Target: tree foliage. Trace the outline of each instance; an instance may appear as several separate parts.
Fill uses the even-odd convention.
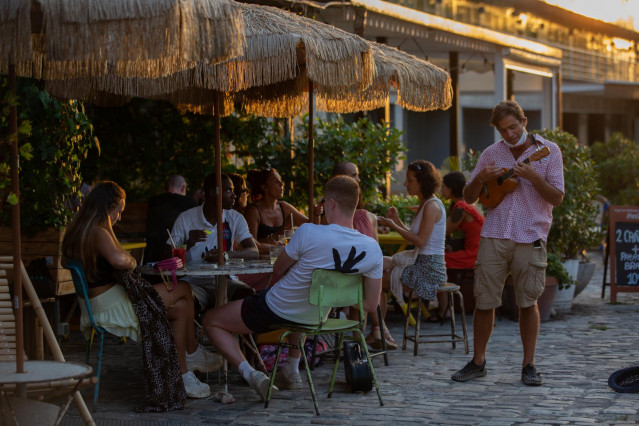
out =
[[[125,107],[115,108],[93,108],[90,112],[102,144],[101,155],[91,155],[83,165],[83,172],[89,180],[111,179],[122,185],[130,199],[144,200],[153,194],[161,192],[168,176],[175,173],[183,175],[192,189],[199,187],[207,174],[214,170],[213,117],[191,114],[181,115],[169,104],[145,100],[134,100]],[[292,138],[286,128],[287,120],[274,120],[243,114],[234,114],[221,120],[222,167],[224,171],[236,172],[245,175],[248,169],[274,167],[279,171],[286,185],[285,199],[301,209],[307,206],[308,170],[308,116],[302,117]],[[330,177],[334,164],[340,161],[351,161],[359,166],[364,200],[373,198],[384,181],[386,173],[391,170],[405,148],[400,138],[401,132],[386,125],[373,123],[365,118],[349,124],[339,117],[333,121],[316,120],[314,124],[314,169],[315,195],[321,196],[324,185]]]
[[[339,116],[334,120],[314,120],[314,190],[316,195],[321,196],[324,186],[331,176],[334,165],[342,161],[349,161],[358,165],[361,180],[360,184],[364,200],[368,201],[378,197],[379,192],[378,188],[384,184],[386,173],[390,171],[398,159],[402,159],[405,147],[400,138],[401,132],[396,129],[391,129],[387,124],[373,123],[365,117],[349,124]],[[238,152],[248,153],[254,162],[250,167],[244,167],[241,171],[252,168],[274,167],[279,171],[284,181],[289,187],[288,201],[301,208],[308,205],[307,191],[309,178],[308,167],[308,116],[304,115],[298,126],[293,139],[274,128],[263,140],[237,140],[234,144]]]
[[[85,112],[82,103],[74,100],[61,102],[53,98],[46,92],[39,89],[32,81],[19,79],[17,89],[18,95],[15,100],[7,92],[7,85],[2,85],[2,121],[0,125],[3,133],[0,169],[0,189],[10,203],[18,200],[7,191],[9,179],[7,163],[8,159],[7,126],[8,109],[11,104],[18,105],[19,129],[19,149],[21,160],[20,179],[21,227],[27,234],[50,226],[57,227],[66,225],[72,217],[70,206],[73,199],[78,196],[82,178],[80,174],[80,165],[91,148],[99,148],[99,141],[94,137],[92,124]],[[0,214],[0,220],[3,225],[11,224],[10,209],[3,208]]]
[[[556,143],[562,152],[564,173],[565,195],[561,205],[553,209],[553,221],[548,238],[548,250],[560,255],[565,259],[578,257],[585,249],[599,244],[601,236],[597,221],[598,207],[594,201],[599,192],[597,181],[597,172],[595,165],[590,156],[588,147],[579,144],[575,136],[565,131],[546,129],[537,133],[546,139]]]
[[[598,181],[602,193],[612,204],[621,205],[639,205],[639,145],[625,137],[620,133],[614,133],[607,143],[597,142],[591,146],[591,157],[595,164],[595,169],[598,174]]]

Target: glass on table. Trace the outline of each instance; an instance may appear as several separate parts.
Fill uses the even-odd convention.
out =
[[[274,264],[278,257],[280,255],[284,248],[284,246],[278,245],[273,245],[269,246],[269,254],[270,264]]]
[[[285,228],[284,233],[285,244],[288,244],[294,233],[294,229],[286,229]]]
[[[186,266],[186,244],[178,244],[173,247],[172,248],[172,257],[177,257],[181,259],[184,266],[185,264]]]

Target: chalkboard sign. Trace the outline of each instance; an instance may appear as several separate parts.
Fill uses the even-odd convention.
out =
[[[616,302],[616,292],[639,292],[639,206],[610,206],[610,242],[609,240],[611,279],[611,302]]]

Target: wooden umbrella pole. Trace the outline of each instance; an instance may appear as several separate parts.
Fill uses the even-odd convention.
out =
[[[12,192],[16,198],[16,202],[12,207],[13,258],[13,271],[20,271],[21,258],[20,207],[18,140],[17,127],[17,107],[14,105],[10,107],[9,127],[9,131],[11,143],[11,178]],[[19,373],[24,373],[24,356],[23,323],[22,284],[22,278],[20,273],[14,273],[14,298],[13,302],[16,324],[16,371]],[[9,91],[16,93],[16,81],[15,64],[9,64]],[[25,394],[18,396],[26,397],[26,389],[23,387]]]
[[[216,186],[216,211],[217,231],[218,261],[218,265],[222,266],[224,263],[223,229],[222,183],[221,180],[221,152],[220,129],[220,101],[221,93],[217,90],[214,94],[214,115],[213,119],[214,123],[215,166]]]
[[[308,101],[309,105],[309,123],[308,130],[309,128],[308,143],[308,163],[309,177],[308,188],[309,210],[309,218],[312,224],[314,221],[314,140],[313,136],[314,108],[313,106],[314,92],[313,82],[309,80],[309,97]]]

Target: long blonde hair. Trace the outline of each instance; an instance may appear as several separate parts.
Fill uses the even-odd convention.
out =
[[[112,228],[109,213],[122,201],[126,199],[125,191],[113,181],[104,181],[96,184],[83,201],[71,224],[67,227],[63,241],[62,249],[63,253],[67,258],[79,260],[82,264],[88,279],[93,280],[96,274],[97,251],[92,236],[92,231],[97,225],[106,229],[115,241],[117,241]]]

